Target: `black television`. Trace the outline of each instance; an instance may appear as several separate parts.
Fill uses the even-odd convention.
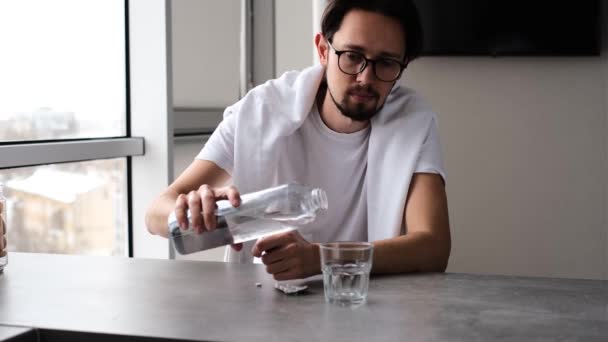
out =
[[[601,44],[601,0],[483,0],[414,0],[420,14],[424,35],[423,56],[595,56],[600,54]]]

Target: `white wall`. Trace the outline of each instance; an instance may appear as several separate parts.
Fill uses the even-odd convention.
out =
[[[606,277],[606,184],[608,180],[606,165],[606,114],[604,61],[599,58],[427,58],[414,62],[405,76],[405,83],[419,90],[429,99],[440,116],[440,130],[448,179],[448,193],[454,244],[449,270],[457,272],[492,273],[558,277],[599,278]]]
[[[287,71],[303,69],[311,65],[313,60],[314,34],[312,24],[312,1],[306,1],[280,0],[275,0],[275,26],[276,30],[275,37],[275,47],[276,74],[278,76]]]
[[[240,7],[241,1],[233,0],[172,0],[172,24],[174,104],[177,107],[224,107],[238,100],[239,92],[239,48],[240,26]]]

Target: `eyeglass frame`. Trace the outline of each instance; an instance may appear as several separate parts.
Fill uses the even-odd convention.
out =
[[[338,69],[345,74],[353,76],[362,73],[367,67],[371,63],[372,65],[374,77],[380,81],[385,82],[393,82],[399,79],[402,74],[404,69],[406,69],[408,62],[402,63],[397,60],[389,58],[380,58],[372,59],[368,58],[362,53],[358,51],[350,50],[339,50],[335,49],[329,40],[326,41],[330,48],[334,50],[334,52],[338,57]],[[400,70],[396,77],[390,81],[386,81],[379,78],[377,74],[376,67],[376,63],[381,59],[387,59],[392,61],[400,65]],[[341,55],[348,52],[354,53],[362,56],[364,63],[360,70],[354,74],[352,73],[345,72],[340,66],[339,60]]]

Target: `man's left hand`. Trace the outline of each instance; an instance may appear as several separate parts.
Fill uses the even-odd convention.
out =
[[[262,239],[257,242],[252,249],[252,254],[257,257],[261,257],[262,262],[266,265],[266,269],[269,274],[272,274],[275,280],[288,280],[305,278],[320,273],[320,258],[318,245],[306,241],[296,230],[288,232],[269,236]]]

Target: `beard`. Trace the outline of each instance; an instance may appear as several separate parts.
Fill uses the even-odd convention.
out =
[[[355,121],[368,121],[378,113],[382,109],[383,105],[377,106],[380,97],[377,91],[376,91],[369,85],[365,86],[357,85],[348,89],[341,103],[336,100],[328,85],[327,90],[333,102],[343,115]],[[360,94],[371,97],[371,99],[365,103],[351,101],[351,94]]]

